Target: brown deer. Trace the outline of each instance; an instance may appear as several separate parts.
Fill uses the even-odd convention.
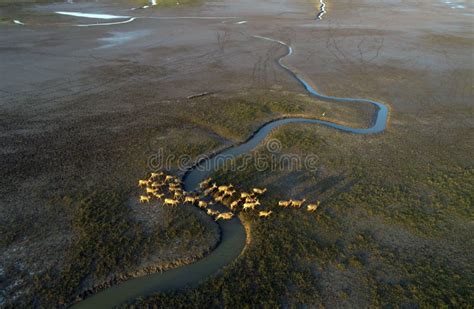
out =
[[[178,200],[182,199],[184,194],[182,190],[181,189],[177,189],[179,190],[174,191],[174,199]]]
[[[207,214],[210,216],[219,215],[220,213],[220,212],[215,210],[209,209],[207,209]]]
[[[216,216],[215,221],[218,221],[219,219],[228,220],[233,219],[231,218],[235,215],[231,212],[227,212],[225,213],[221,213]]]
[[[146,203],[144,202],[149,203],[150,201],[150,197],[146,196],[142,196],[144,195],[140,196],[140,203]]]
[[[180,201],[168,198],[165,198],[164,203],[164,205],[171,206],[177,206],[179,202]]]
[[[228,190],[224,191],[224,197],[231,197],[237,192],[234,190]]]
[[[260,211],[259,213],[259,217],[265,218],[270,216],[273,212],[271,211]]]
[[[164,186],[166,184],[162,182],[152,182],[151,185],[151,187],[156,188],[160,188]]]
[[[243,204],[243,210],[245,210],[249,209],[254,210],[256,206],[260,205],[260,203],[258,200],[257,202],[251,203],[247,203],[247,202]]]
[[[147,187],[146,189],[146,193],[151,194],[155,193],[157,190],[158,189],[155,189]]]
[[[312,204],[308,204],[307,206],[307,210],[308,212],[312,212],[316,211],[320,204],[320,201],[315,202],[317,203]]]
[[[234,200],[236,201],[231,202],[230,206],[231,210],[236,210],[240,202],[240,198],[239,200]]]
[[[207,188],[204,192],[204,195],[207,196],[209,195],[217,189],[217,187],[216,183],[213,183],[211,187]]]
[[[205,209],[208,205],[208,203],[204,201],[200,200],[198,203],[198,207],[201,207],[199,208]]]
[[[210,177],[206,179],[202,181],[201,181],[199,185],[201,190],[202,190],[208,187],[211,180],[212,180]]]
[[[158,172],[160,173],[152,172],[150,175],[150,179],[154,179],[164,175],[164,172]]]
[[[252,197],[255,195],[252,193],[250,193],[242,192],[240,196],[241,198],[245,198]]]
[[[147,180],[139,180],[138,182],[138,186],[143,187],[145,187],[149,185],[149,181]]]
[[[293,201],[291,199],[287,201],[280,201],[278,202],[278,206],[287,208],[288,207],[292,204]]]
[[[175,178],[174,176],[170,175],[166,175],[165,179],[164,180],[165,182],[169,182],[174,180]]]
[[[218,202],[222,202],[224,200],[225,196],[226,195],[218,195],[214,197],[214,201]]]
[[[253,191],[255,194],[262,195],[268,190],[266,188],[262,189],[257,188],[253,188]]]
[[[300,208],[304,203],[307,200],[305,199],[301,200],[293,200],[291,204],[292,206],[292,207],[296,208]]]
[[[248,203],[254,203],[260,200],[256,199],[258,198],[251,197],[247,197],[246,199],[245,197],[245,202]]]
[[[198,199],[198,197],[194,196],[186,196],[184,200],[185,203],[188,203],[195,204]]]
[[[165,194],[161,193],[154,192],[153,195],[154,196],[158,199],[160,200],[163,199],[163,198]]]

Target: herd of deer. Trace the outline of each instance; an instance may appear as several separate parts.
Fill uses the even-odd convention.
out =
[[[208,215],[213,217],[216,221],[220,219],[225,220],[229,220],[233,218],[235,211],[240,210],[245,211],[250,210],[254,210],[261,205],[260,201],[258,197],[264,195],[268,189],[253,188],[250,192],[238,192],[232,184],[226,185],[218,185],[209,178],[203,181],[199,184],[202,194],[193,193],[189,193],[184,190],[180,179],[175,176],[169,175],[163,172],[153,172],[148,179],[138,181],[138,185],[144,188],[146,195],[140,195],[140,203],[148,203],[153,197],[163,202],[163,205],[172,206],[177,206],[181,204],[191,204],[205,210]],[[289,200],[285,201],[279,201],[277,206],[285,208],[301,208],[307,199],[299,200]],[[232,211],[226,212],[220,212],[207,207],[215,203],[219,203],[228,207]],[[310,212],[316,211],[319,205],[319,200],[315,203],[306,205],[306,210]],[[258,212],[259,217],[265,218],[270,216],[273,212],[271,210],[267,211],[263,210]]]

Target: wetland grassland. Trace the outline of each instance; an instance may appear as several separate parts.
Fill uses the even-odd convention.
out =
[[[215,171],[212,177],[221,184],[232,183],[240,191],[267,187],[258,210],[273,210],[268,218],[259,218],[256,210],[237,214],[247,231],[247,246],[239,257],[194,287],[149,294],[120,305],[129,308],[264,307],[345,307],[472,308],[474,303],[474,269],[472,261],[474,225],[473,95],[472,26],[466,11],[450,9],[444,2],[425,0],[413,1],[327,0],[323,19],[314,20],[319,1],[264,1],[228,0],[203,2],[187,1],[157,1],[157,7],[142,8],[149,1],[0,1],[0,73],[0,139],[0,308],[63,308],[129,279],[178,268],[205,259],[226,235],[212,219],[194,206],[164,207],[157,202],[140,203],[137,182],[156,169],[181,177],[186,173],[181,158],[187,157],[186,168],[202,155],[208,155],[244,142],[271,120],[293,117],[313,118],[357,128],[370,128],[376,111],[372,105],[322,101],[308,95],[300,82],[277,62],[288,51],[276,39],[292,47],[292,54],[282,60],[325,96],[371,99],[390,108],[387,129],[376,134],[352,134],[315,124],[292,123],[275,128],[261,144],[247,154],[252,158],[272,157],[272,165],[245,164],[246,169],[234,170],[230,164]],[[304,199],[321,202],[316,212],[276,207],[279,200]],[[60,11],[115,15],[111,23],[92,18],[55,14]],[[282,157],[315,158],[311,165],[288,166]],[[276,149],[268,147],[270,141],[279,145]],[[239,157],[233,163],[241,163],[247,158]]]
[[[199,288],[181,292],[161,293],[137,302],[133,307],[152,305],[163,307],[199,306],[236,307],[246,304],[253,306],[302,306],[310,304],[316,306],[410,306],[433,307],[453,306],[467,309],[473,301],[472,284],[473,267],[469,257],[473,247],[471,239],[473,211],[474,173],[468,154],[472,150],[470,144],[456,146],[462,155],[454,157],[449,149],[439,146],[449,142],[451,135],[462,136],[469,133],[461,126],[441,132],[434,141],[421,124],[428,118],[416,119],[408,115],[397,124],[392,124],[389,134],[359,137],[318,126],[302,125],[291,125],[278,129],[270,138],[279,140],[283,146],[281,154],[317,154],[319,158],[317,170],[292,170],[285,166],[264,170],[249,169],[239,172],[222,169],[218,174],[218,180],[224,183],[236,183],[240,189],[247,190],[255,186],[268,188],[272,194],[265,197],[261,203],[274,211],[275,215],[263,221],[254,214],[241,213],[241,218],[250,228],[252,237],[244,255],[240,258],[219,277],[209,280]],[[277,200],[302,197],[323,202],[316,213],[308,213],[302,209],[297,212],[276,207]],[[265,147],[261,147],[254,156],[271,155]],[[435,126],[437,119],[433,118],[428,121]]]
[[[7,278],[18,278],[17,287],[8,291],[10,300],[22,293],[15,303],[25,305],[42,305],[67,304],[119,281],[151,271],[164,270],[194,261],[213,249],[219,238],[217,228],[210,218],[197,211],[182,208],[174,209],[164,208],[156,204],[140,204],[135,200],[138,195],[137,180],[149,171],[149,159],[161,149],[165,155],[174,155],[175,160],[169,162],[177,175],[177,158],[181,155],[198,156],[246,139],[263,122],[295,113],[308,117],[318,117],[325,111],[330,115],[362,126],[370,122],[370,113],[362,108],[358,113],[342,104],[329,107],[327,103],[315,101],[303,95],[289,93],[261,92],[256,94],[246,93],[237,96],[216,95],[190,100],[157,102],[147,109],[137,108],[134,121],[124,121],[128,115],[114,112],[70,124],[66,122],[39,136],[35,134],[18,139],[12,136],[9,142],[22,152],[25,157],[5,156],[9,171],[3,179],[3,186],[14,202],[14,195],[30,200],[31,207],[3,209],[6,213],[2,228],[2,246],[8,249],[3,256],[3,263],[10,266],[5,269]],[[23,272],[21,264],[13,262],[25,251],[31,252],[31,260],[26,259],[23,263],[39,269],[37,273]],[[179,112],[184,109],[195,109],[197,118],[187,118]],[[28,183],[27,178],[42,174],[42,185]],[[199,110],[209,110],[218,106],[220,112],[200,114]],[[18,120],[10,118],[12,128]],[[34,126],[47,125],[39,120]],[[37,259],[42,259],[44,264],[40,267]],[[38,208],[34,204],[47,206]],[[39,251],[46,246],[47,251]]]

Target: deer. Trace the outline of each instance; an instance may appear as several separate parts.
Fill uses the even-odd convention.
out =
[[[214,200],[217,202],[222,202],[224,200],[225,196],[226,195],[218,195],[214,197]]]
[[[139,180],[138,182],[138,186],[143,187],[145,187],[149,185],[149,181],[147,180]]]
[[[293,201],[291,199],[287,201],[280,201],[278,202],[278,206],[285,207],[285,208],[290,206],[291,205]]]
[[[273,212],[271,211],[260,211],[259,213],[259,217],[265,218],[270,216]]]
[[[257,188],[253,188],[252,190],[255,194],[262,195],[268,190],[266,188],[262,189]]]
[[[220,186],[218,186],[218,191],[221,192],[227,191],[227,190],[231,188],[230,186],[222,185]]]
[[[159,188],[164,186],[165,184],[166,183],[160,182],[161,183],[156,182],[152,182],[150,186],[154,188]]]
[[[231,210],[233,210],[237,209],[238,206],[240,202],[240,198],[239,200],[234,200],[236,201],[231,202],[230,206]]]
[[[179,190],[174,191],[174,199],[179,200],[183,197],[183,191],[181,189],[177,189]]]
[[[259,201],[257,200],[259,199],[254,196],[249,196],[245,198],[245,201],[248,202],[254,202]]]
[[[251,193],[242,192],[240,196],[242,198],[252,197],[255,195]]]
[[[207,209],[207,214],[210,216],[219,215],[220,213],[220,212],[215,210],[209,209]]]
[[[254,203],[244,203],[243,205],[243,209],[244,211],[248,209],[254,210],[256,206]]]
[[[317,203],[312,204],[308,204],[307,206],[307,210],[308,212],[312,212],[316,211],[319,205],[320,205],[320,201],[315,202]]]
[[[181,190],[180,186],[176,185],[170,185],[168,189],[170,192],[173,192]]]
[[[216,183],[213,183],[211,187],[207,188],[204,192],[204,196],[205,194],[206,196],[210,194],[216,190],[217,188],[217,187]]]
[[[154,192],[153,195],[154,196],[158,199],[160,200],[163,199],[163,198],[165,194],[161,193]]]
[[[144,195],[140,196],[140,203],[146,203],[144,202],[149,203],[150,201],[150,197],[148,196],[142,196]]]
[[[295,208],[299,208],[303,205],[306,200],[307,199],[302,199],[304,200],[293,200],[291,204],[291,206]]]
[[[208,205],[208,203],[204,201],[200,200],[198,203],[198,207],[201,207],[199,208],[205,209]]]
[[[210,177],[206,179],[202,181],[201,181],[199,185],[201,190],[206,188],[208,187],[211,180],[212,180]]]
[[[184,202],[187,203],[195,204],[198,199],[198,197],[194,196],[185,196]]]
[[[177,206],[179,202],[180,201],[168,198],[165,198],[164,203],[164,205],[175,206]]]
[[[176,178],[174,176],[170,175],[166,175],[165,179],[163,180],[166,182],[172,181]]]
[[[151,194],[155,193],[157,190],[158,189],[155,189],[147,187],[146,189],[146,193]]]
[[[229,220],[235,215],[231,212],[224,212],[226,213],[221,213],[216,216],[215,221],[218,221],[219,219],[228,220]]]
[[[247,203],[247,202],[243,204],[243,210],[245,210],[249,209],[254,210],[256,206],[260,205],[260,203],[258,200],[257,202],[251,203]]]
[[[231,197],[237,192],[234,190],[228,190],[224,191],[224,197]]]
[[[150,179],[154,179],[164,175],[164,172],[158,172],[160,173],[152,172],[150,175]]]

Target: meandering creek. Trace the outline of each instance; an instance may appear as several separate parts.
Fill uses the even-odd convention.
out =
[[[196,286],[204,280],[217,273],[223,268],[239,257],[246,244],[246,233],[241,221],[237,218],[227,221],[218,221],[221,232],[221,240],[215,250],[197,262],[161,273],[157,273],[129,280],[109,288],[94,295],[75,305],[76,308],[103,308],[112,307],[124,302],[154,293],[154,292],[175,290]],[[261,126],[258,130],[254,132],[248,140],[241,144],[232,146],[218,154],[228,156],[229,160],[246,153],[258,146],[272,130],[283,125],[294,123],[316,124],[326,126],[346,132],[356,134],[372,134],[379,133],[385,130],[388,118],[388,108],[383,104],[372,100],[351,98],[341,98],[324,95],[318,92],[302,77],[282,60],[293,53],[292,47],[281,41],[261,36],[254,36],[255,38],[282,45],[287,49],[287,53],[278,59],[278,64],[300,82],[311,95],[320,100],[335,102],[342,102],[358,104],[370,104],[377,108],[372,125],[368,128],[354,128],[318,119],[302,118],[286,118],[273,120]],[[183,178],[185,190],[192,191],[198,188],[199,182],[208,177],[214,171],[226,162],[216,154],[199,162],[186,173]]]

